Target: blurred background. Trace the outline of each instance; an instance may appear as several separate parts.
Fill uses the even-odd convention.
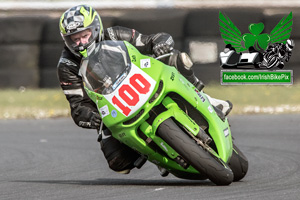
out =
[[[294,70],[294,83],[299,80],[300,47],[300,4],[300,0],[253,0],[249,1],[235,0],[220,0],[216,1],[202,0],[150,0],[145,1],[131,0],[118,1],[110,0],[93,1],[89,0],[84,1],[52,0],[39,1],[27,0],[0,0],[0,7],[0,83],[0,88],[17,88],[21,87],[40,88],[55,88],[59,87],[56,74],[56,68],[63,46],[58,27],[59,18],[64,11],[75,5],[84,3],[93,6],[100,14],[105,28],[117,25],[133,28],[144,34],[150,34],[160,32],[169,32],[173,37],[177,48],[190,54],[195,64],[195,73],[206,83],[213,81],[219,82],[220,71],[218,55],[224,48],[224,43],[220,35],[218,24],[218,15],[220,11],[228,16],[243,33],[248,33],[248,24],[261,22],[265,24],[264,32],[269,33],[281,19],[292,11],[294,23],[291,38],[295,40],[296,46],[290,61],[285,68]]]
[[[194,70],[196,74],[206,85],[205,91],[213,97],[223,99],[229,99],[236,105],[232,113],[242,114],[247,113],[273,113],[300,112],[300,97],[299,92],[300,84],[300,0],[219,0],[215,1],[207,0],[107,0],[96,1],[52,0],[37,1],[31,0],[0,0],[0,97],[0,119],[21,118],[38,118],[62,116],[69,116],[69,106],[60,88],[56,73],[57,64],[64,45],[59,33],[58,25],[61,14],[70,7],[81,4],[89,4],[97,10],[101,17],[105,28],[118,25],[133,28],[144,34],[149,34],[161,32],[166,32],[171,34],[175,40],[176,48],[190,54],[194,62]],[[293,70],[294,74],[294,86],[220,86],[220,80],[219,53],[223,50],[225,45],[221,37],[218,24],[219,11],[228,16],[243,34],[249,32],[248,27],[251,23],[263,22],[265,26],[264,32],[269,33],[283,17],[293,11],[293,28],[291,37],[296,43],[291,59],[286,65],[284,69]]]

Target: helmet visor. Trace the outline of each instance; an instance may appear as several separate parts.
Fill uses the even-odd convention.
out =
[[[87,27],[86,29],[82,30],[76,32],[71,34],[67,34],[63,36],[65,40],[65,42],[69,49],[71,49],[77,52],[82,51],[88,47],[95,39],[99,33],[96,30],[95,32],[95,28],[91,27]]]

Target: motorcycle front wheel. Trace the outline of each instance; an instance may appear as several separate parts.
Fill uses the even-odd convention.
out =
[[[228,185],[232,183],[234,177],[231,169],[227,166],[228,165],[219,159],[218,160],[211,156],[211,154],[206,151],[200,146],[196,142],[195,140],[190,137],[179,127],[177,125],[170,117],[162,123],[158,128],[158,135],[166,142],[186,161],[198,171],[202,174],[206,175],[211,181],[217,185]]]
[[[228,166],[232,169],[234,176],[234,182],[238,181],[245,177],[246,174],[248,170],[248,160],[246,157],[241,151],[234,143],[233,145],[233,151],[232,156],[228,164]]]

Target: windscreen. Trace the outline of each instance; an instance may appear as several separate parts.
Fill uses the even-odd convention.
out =
[[[120,41],[103,41],[98,43],[95,49],[95,53],[91,55],[87,58],[82,61],[80,72],[83,78],[83,82],[88,89],[101,94],[108,94],[114,91],[118,86],[124,80],[128,74],[131,68],[130,59],[124,42]]]

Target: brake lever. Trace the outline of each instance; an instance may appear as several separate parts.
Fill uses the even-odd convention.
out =
[[[103,121],[102,119],[100,126],[99,130],[98,128],[97,131],[98,137],[97,141],[100,142],[102,138],[102,133],[103,125]]]

